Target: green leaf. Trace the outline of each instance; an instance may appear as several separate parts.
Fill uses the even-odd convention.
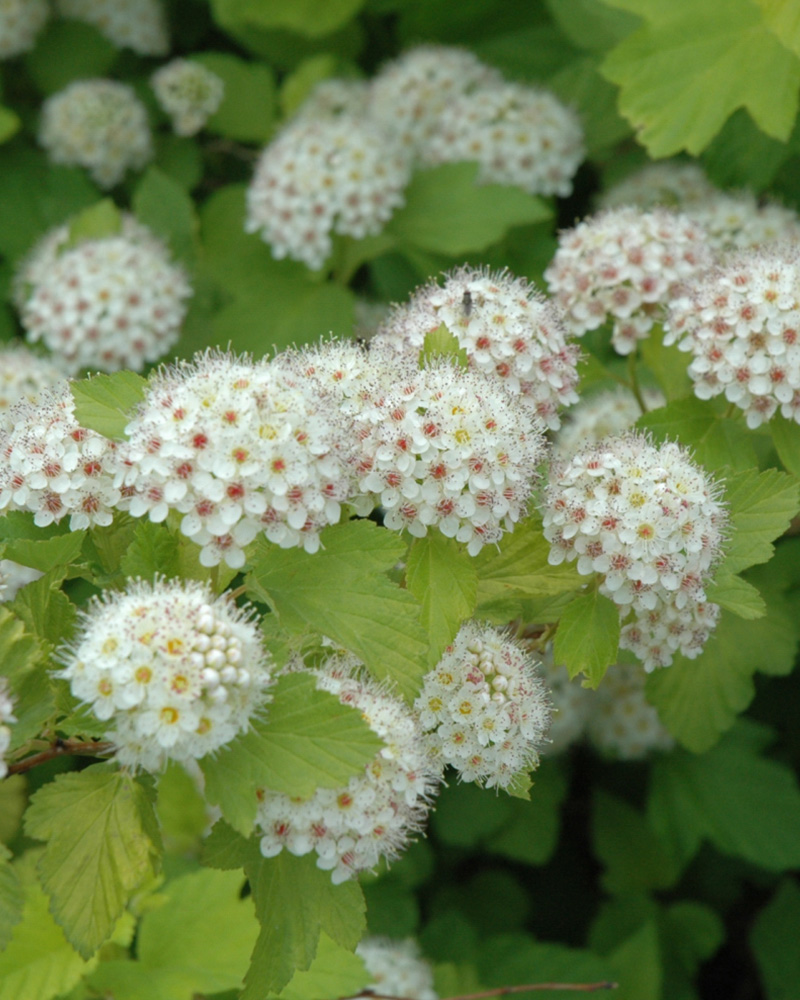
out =
[[[136,524],[133,536],[119,562],[119,567],[124,576],[132,579],[139,578],[152,582],[158,574],[170,577],[179,576],[179,541],[164,524],[155,524],[147,520],[141,520]]]
[[[365,0],[211,0],[214,16],[221,27],[245,29],[250,26],[265,29],[282,29],[314,37],[328,34],[339,28],[352,18],[364,4]]]
[[[295,972],[309,969],[317,952],[318,944],[322,931],[343,948],[354,949],[365,929],[365,910],[362,892],[357,882],[352,881],[333,886],[329,874],[317,868],[311,856],[295,857],[285,851],[270,860],[261,857],[256,846],[251,844],[249,857],[245,866],[261,926],[241,1000],[261,1000],[266,994],[280,992],[292,978]]]
[[[119,53],[117,47],[100,33],[98,29],[82,21],[53,19],[37,39],[35,47],[25,58],[26,68],[40,92],[46,96],[61,90],[73,81],[107,76]]]
[[[25,820],[25,829],[29,836],[48,842],[38,865],[43,886],[50,895],[53,915],[77,951],[87,959],[109,937],[131,894],[156,873],[160,846],[157,823],[146,790],[128,774],[111,771],[107,764],[97,764],[80,772],[60,775],[33,795]]]
[[[539,866],[547,863],[557,849],[561,827],[560,807],[567,794],[567,782],[556,761],[544,761],[534,775],[534,780],[529,792],[529,801],[511,799],[510,818],[497,830],[482,841],[483,848],[489,852],[524,864]],[[486,798],[484,792],[484,800],[479,809],[486,809]]]
[[[600,74],[599,57],[586,55],[560,65],[557,72],[547,79],[547,86],[559,97],[570,105],[579,109],[587,150],[590,157],[607,155],[608,151],[630,135],[632,130],[628,122],[620,116],[617,107],[618,89]]]
[[[274,128],[276,97],[274,76],[269,66],[263,62],[250,62],[230,54],[217,52],[204,52],[191,57],[222,79],[225,85],[225,93],[219,108],[208,120],[204,126],[206,130],[233,140],[258,143],[267,141],[271,136]]]
[[[593,589],[577,595],[566,607],[559,621],[554,644],[554,661],[566,665],[571,679],[582,672],[586,675],[589,686],[597,688],[608,666],[616,662],[620,632],[619,608],[611,601]]]
[[[696,981],[698,966],[713,956],[725,939],[725,925],[717,913],[707,906],[692,902],[679,902],[670,906],[662,912],[659,923],[664,963],[664,979],[663,996],[672,998],[684,997],[688,1000],[694,996],[693,986]]]
[[[427,669],[428,650],[424,630],[420,622],[420,606],[410,592],[390,581],[386,574],[406,552],[402,539],[367,520],[358,520],[325,528],[321,534],[322,548],[313,555],[297,550],[281,550],[262,540],[257,543],[251,573],[247,576],[248,591],[253,598],[266,602],[278,613],[282,626],[300,632],[308,625],[357,655],[378,678],[391,677],[404,697],[412,701],[418,693],[421,679]]]
[[[406,570],[406,584],[409,590],[419,601],[422,607],[421,621],[429,636],[428,664],[434,666],[438,662],[445,648],[454,638],[463,622],[473,614],[475,608],[478,582],[474,561],[456,541],[432,532],[423,538],[415,539],[409,551]]]
[[[800,980],[800,951],[797,947],[797,942],[800,938],[800,890],[792,879],[787,878],[781,882],[769,903],[759,914],[750,932],[750,943],[757,962],[768,1000],[792,1000]]]
[[[14,136],[19,130],[22,124],[18,115],[10,109],[0,105],[0,143],[4,143]]]
[[[619,10],[612,9],[600,0],[545,0],[545,4],[555,21],[571,42],[579,48],[591,51],[603,52],[624,39],[628,35],[640,24],[639,20],[630,14]]]
[[[41,540],[18,539],[6,543],[4,557],[38,570],[44,573],[56,567],[67,567],[77,562],[81,552],[86,532],[81,530]]]
[[[688,372],[688,359],[686,354],[678,349],[677,345],[663,346],[663,332],[659,326],[654,327],[640,345],[641,357],[655,377],[668,402],[683,398],[692,392],[692,384]]]
[[[754,0],[761,9],[765,23],[779,41],[793,52],[800,57],[800,12],[793,0]]]
[[[157,813],[161,832],[164,839],[167,852],[182,853],[194,850],[209,824],[206,804],[195,779],[178,763],[171,761],[166,770],[158,776],[157,787]]]
[[[677,857],[687,861],[695,852],[701,841],[707,839],[721,852],[738,857],[774,872],[800,866],[800,791],[791,769],[783,764],[758,756],[756,750],[734,730],[715,747],[699,756],[680,750],[659,759],[653,764],[648,804],[648,817],[663,841],[669,844]]]
[[[477,164],[462,162],[419,171],[413,177],[406,191],[406,205],[397,211],[386,227],[386,231],[395,237],[401,250],[405,244],[424,250],[456,257],[482,250],[503,238],[509,228],[550,219],[552,212],[545,202],[515,187],[496,185],[476,185]]]
[[[24,901],[24,894],[22,886],[15,870],[9,863],[11,855],[7,848],[0,844],[0,954],[4,950],[11,938],[14,926],[18,924],[22,917]]]
[[[204,166],[202,154],[198,141],[192,138],[178,136],[171,133],[155,137],[155,153],[153,164],[188,191],[194,190],[202,179]]]
[[[751,620],[762,617],[766,614],[766,605],[757,588],[740,577],[724,573],[718,575],[712,583],[706,589],[708,599],[744,619]]]
[[[20,590],[10,608],[22,620],[29,631],[52,647],[56,647],[70,638],[76,617],[76,608],[61,588],[65,574],[63,566],[56,568]]]
[[[308,970],[296,972],[290,981],[280,992],[281,1000],[313,1000],[325,996],[347,997],[357,995],[372,978],[365,968],[363,960],[348,949],[344,948],[337,944],[325,933],[321,933],[318,944],[317,953]]]
[[[230,826],[224,819],[220,819],[214,825],[209,835],[203,841],[202,862],[205,866],[225,870],[239,869],[243,867],[249,855],[250,846],[247,840]]]
[[[120,371],[110,375],[97,374],[93,377],[71,382],[70,386],[75,403],[75,418],[82,427],[93,430],[112,440],[125,440],[125,428],[132,418],[135,409],[144,397],[147,383],[143,377],[131,371]]]
[[[730,477],[725,484],[725,500],[728,506],[732,535],[722,567],[726,573],[737,573],[750,566],[768,561],[774,553],[772,542],[786,530],[800,506],[800,483],[784,473],[771,469],[760,473],[752,469]]]
[[[23,774],[8,776],[0,782],[0,842],[6,844],[10,843],[19,830],[21,819],[27,804],[26,780]]]
[[[133,192],[132,203],[133,210],[139,220],[167,241],[174,254],[184,262],[192,263],[196,257],[199,226],[192,199],[183,186],[157,167],[151,165],[139,180]]]
[[[758,191],[770,185],[781,167],[792,155],[792,139],[788,143],[769,138],[755,124],[746,111],[740,109],[729,118],[720,132],[704,152],[702,159],[702,165],[713,184],[722,189],[745,187]]]
[[[69,239],[68,246],[73,246],[86,240],[101,239],[117,235],[121,232],[122,224],[122,214],[111,199],[106,198],[80,212],[71,219],[69,225]]]
[[[633,807],[623,800],[596,789],[592,819],[592,834],[595,853],[606,868],[601,880],[604,888],[611,893],[641,892],[669,888],[675,883],[680,872],[679,860],[672,856],[642,815]]]
[[[613,5],[641,15],[648,23],[623,40],[607,57],[601,69],[606,77],[620,86],[620,111],[631,121],[652,158],[665,157],[684,149],[695,155],[701,152],[721,129],[726,119],[739,108],[744,106],[764,133],[784,142],[790,135],[797,112],[800,81],[800,61],[779,42],[764,22],[758,7],[749,0],[707,0],[701,6],[688,0],[673,0],[667,5],[658,0],[611,0]]]
[[[27,622],[22,615],[13,613],[8,607],[0,607],[0,662],[3,676],[9,680],[11,692],[15,702],[14,713],[17,721],[11,729],[11,749],[15,749],[29,739],[40,734],[42,723],[52,714],[54,708],[49,678],[41,661],[42,650]],[[21,590],[13,607],[15,612],[29,588]]]
[[[768,425],[772,435],[773,443],[786,470],[800,480],[800,424],[792,420],[788,420],[777,412],[771,419]]]
[[[318,787],[337,788],[346,785],[350,777],[360,773],[382,748],[383,743],[369,728],[357,710],[341,704],[332,694],[316,690],[315,678],[306,674],[291,674],[278,679],[267,721],[257,720],[248,732],[201,761],[206,780],[206,797],[221,806],[228,822],[241,833],[249,836],[257,804],[255,790],[265,788],[294,797],[309,798]],[[250,822],[243,821],[246,814]]]
[[[468,355],[465,349],[460,347],[457,337],[442,323],[437,329],[425,335],[422,350],[420,356],[420,365],[425,364],[437,359],[446,358],[455,360],[459,367],[466,369],[469,363]]]
[[[331,52],[324,52],[305,59],[290,73],[285,76],[281,84],[279,96],[279,103],[282,114],[286,118],[292,117],[310,95],[316,86],[323,81],[337,77],[341,62]]]
[[[607,956],[619,986],[613,993],[618,1000],[662,1000],[662,967],[657,928],[655,922],[647,922]]]
[[[481,985],[485,987],[500,987],[512,983],[572,982],[578,983],[608,981],[612,979],[610,962],[586,949],[571,948],[564,945],[534,941],[529,935],[517,934],[496,935],[487,942],[482,941],[476,955]],[[524,1000],[564,1000],[564,991],[538,991],[518,994]]]

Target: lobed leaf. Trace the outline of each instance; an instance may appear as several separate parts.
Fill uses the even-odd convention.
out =
[[[560,618],[554,642],[554,659],[567,667],[571,679],[581,672],[586,675],[588,685],[597,688],[608,667],[616,661],[620,634],[619,607],[594,588],[578,595],[566,606]]]
[[[131,371],[121,371],[108,375],[102,374],[69,383],[75,404],[75,418],[82,427],[93,430],[111,440],[124,440],[126,427],[132,418],[134,410],[144,397],[147,383],[143,377]]]
[[[800,981],[800,951],[797,947],[797,942],[800,938],[800,890],[793,879],[787,877],[779,885],[769,902],[758,915],[750,931],[750,944],[756,959],[768,1000],[789,1000],[795,992]]]
[[[274,76],[269,66],[264,62],[251,62],[228,53],[216,52],[194,54],[193,59],[221,78],[225,86],[223,99],[218,109],[207,121],[204,129],[227,138],[244,142],[265,142],[271,137],[275,123],[276,90]]]
[[[785,532],[800,507],[800,483],[786,474],[772,469],[762,472],[752,469],[732,476],[726,481],[724,498],[728,506],[732,537],[726,548],[726,556],[721,568],[727,573],[735,573],[759,563],[767,562],[775,552],[771,542]]]

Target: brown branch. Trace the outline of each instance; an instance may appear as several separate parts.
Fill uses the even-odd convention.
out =
[[[8,766],[8,775],[26,772],[43,763],[64,755],[81,755],[100,756],[112,752],[115,748],[113,742],[89,741],[85,742],[58,739],[49,748]]]
[[[552,982],[506,986],[472,993],[443,998],[443,1000],[480,1000],[491,997],[501,997],[512,994],[533,991],[558,990],[563,991],[590,992],[617,989],[618,983],[605,981],[593,983],[556,983]],[[368,997],[372,1000],[408,1000],[408,998],[376,993],[368,989],[356,994],[338,1000],[355,1000],[362,997]]]

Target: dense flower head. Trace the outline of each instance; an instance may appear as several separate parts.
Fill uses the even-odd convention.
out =
[[[682,296],[673,303],[668,314],[666,344],[680,339],[680,348],[695,355],[688,369],[698,398],[708,399],[721,394],[745,412],[748,426],[754,428],[769,420],[779,408],[784,417],[800,423],[800,252],[796,244],[772,244],[759,249],[733,254],[722,263],[690,283]]]
[[[478,87],[501,82],[502,78],[498,72],[482,63],[472,52],[462,48],[425,44],[412,48],[383,66],[371,83],[369,111],[371,117],[394,134],[408,151],[415,156],[424,156],[429,142],[437,130],[439,116],[456,97]]]
[[[15,722],[16,718],[13,714],[13,701],[8,690],[8,683],[6,678],[0,678],[0,780],[8,774],[8,767],[4,759],[11,742],[11,730],[8,724]]]
[[[122,496],[114,484],[118,459],[115,444],[95,432],[81,427],[74,416],[74,401],[68,384],[65,380],[52,389],[43,391],[35,403],[24,400],[12,407],[7,417],[7,429],[0,431],[0,511],[20,510],[33,512],[36,526],[45,527],[69,516],[71,530],[85,529],[93,525],[111,525],[114,510]]]
[[[695,163],[668,160],[650,164],[627,176],[607,189],[598,199],[598,207],[607,209],[633,205],[645,211],[659,206],[684,210],[687,205],[695,205],[719,193],[701,167]]]
[[[111,371],[127,368],[139,371],[168,352],[178,338],[192,289],[185,271],[172,258],[165,246],[147,228],[125,216],[120,234],[71,242],[67,225],[48,233],[22,264],[15,281],[15,297],[29,342],[43,342],[68,372],[73,374],[85,369]]]
[[[294,113],[294,120],[301,120],[362,117],[368,112],[369,84],[361,79],[330,78],[318,82]]]
[[[597,690],[591,693],[591,704],[586,731],[589,742],[604,755],[621,760],[635,760],[644,758],[654,751],[669,751],[675,744],[675,740],[661,722],[655,709],[647,700],[645,692],[646,673],[636,664],[616,664],[609,667]]]
[[[749,191],[723,192],[716,191],[704,198],[685,206],[683,211],[703,228],[709,245],[717,252],[747,249],[781,240],[800,241],[800,218],[794,210],[774,201],[762,201]]]
[[[344,114],[336,117],[293,120],[262,153],[247,193],[246,231],[259,233],[277,258],[291,257],[314,269],[321,268],[332,249],[332,233],[360,238],[378,233],[404,199],[404,191],[409,179],[409,160],[382,128],[361,118]]]
[[[282,547],[302,546],[309,552],[318,550],[320,528],[339,520],[341,502],[349,496],[352,479],[349,451],[356,446],[348,437],[349,424],[314,383],[288,379],[279,367],[209,351],[190,362],[163,368],[152,377],[145,397],[127,429],[129,440],[124,448],[125,468],[117,481],[131,495],[129,503],[133,516],[148,515],[151,521],[163,522],[171,508],[182,513],[181,531],[201,546],[200,561],[209,567],[224,561],[234,569],[244,565],[244,547],[261,533]]]
[[[612,324],[612,344],[618,353],[629,355],[662,317],[664,305],[675,296],[681,284],[711,264],[712,252],[699,225],[686,216],[659,209],[644,213],[636,208],[625,207],[593,216],[560,235],[558,251],[545,272],[550,291],[565,310],[567,326],[576,336],[595,329],[610,320]]]
[[[547,691],[533,659],[517,642],[487,624],[470,621],[464,624],[436,667],[425,676],[421,693],[415,703],[431,757],[455,768],[461,779],[490,787],[506,788],[516,776],[538,766],[540,749],[550,724],[551,707]]]
[[[618,435],[632,427],[642,414],[642,409],[632,391],[622,386],[615,389],[583,397],[564,414],[565,419],[554,440],[554,451],[561,456],[572,455],[590,442],[597,442],[606,437]],[[640,391],[648,411],[665,405],[666,400],[658,389],[646,387]]]
[[[157,772],[171,759],[180,761],[204,757],[247,729],[253,716],[267,703],[273,663],[262,645],[260,632],[250,613],[222,596],[215,598],[207,586],[196,581],[156,579],[153,583],[131,580],[124,591],[106,591],[80,612],[76,636],[61,652],[62,677],[69,681],[72,694],[89,707],[99,720],[110,723],[106,737],[115,743],[120,763]]]
[[[443,108],[434,129],[422,151],[423,162],[430,164],[476,160],[479,164],[478,183],[516,185],[531,194],[567,196],[572,192],[572,179],[585,155],[582,129],[576,114],[550,92],[521,84],[500,82],[453,97]]]
[[[163,56],[168,52],[169,44],[165,14],[161,0],[56,0],[58,11],[64,17],[84,21],[96,27],[103,35],[120,48],[129,48],[142,56]]]
[[[37,35],[47,20],[49,15],[47,0],[0,0],[0,59],[7,59],[28,51],[33,48]]]
[[[576,560],[578,573],[601,575],[600,592],[618,604],[624,622],[621,646],[633,650],[644,662],[647,669],[668,665],[676,649],[688,657],[697,657],[708,637],[714,606],[707,603],[704,586],[720,554],[726,520],[717,485],[689,457],[685,450],[671,441],[656,447],[646,436],[633,432],[586,447],[574,456],[554,462],[544,500],[544,534],[551,545],[550,564]]]
[[[174,132],[180,136],[193,136],[202,129],[206,122],[218,109],[224,97],[225,85],[221,78],[198,62],[187,59],[177,58],[162,66],[151,78],[151,85],[162,109],[170,116]]]
[[[318,689],[336,696],[342,704],[357,709],[371,730],[386,744],[360,774],[351,777],[347,785],[336,789],[319,788],[310,799],[301,800],[266,790],[260,791],[257,817],[262,855],[271,858],[285,848],[297,856],[316,852],[318,868],[331,871],[332,882],[341,883],[361,871],[373,869],[382,856],[391,861],[400,854],[415,832],[420,831],[440,780],[440,769],[425,755],[419,723],[402,700],[363,672],[354,658],[333,655],[314,672]]]
[[[47,99],[42,106],[39,141],[54,163],[85,167],[92,178],[101,188],[108,189],[119,183],[128,169],[138,170],[147,163],[153,153],[151,135],[146,109],[132,88],[120,82],[103,79],[74,81]]]
[[[560,425],[558,408],[577,402],[577,366],[580,350],[568,337],[560,310],[523,278],[516,277],[507,272],[494,272],[465,266],[446,274],[443,287],[433,282],[419,289],[406,304],[395,306],[373,340],[373,346],[417,356],[424,343],[425,336],[444,324],[465,351],[472,369],[500,377],[511,392],[521,394],[548,427],[555,430]]]
[[[35,401],[44,390],[51,388],[66,377],[64,370],[51,360],[34,353],[22,344],[13,344],[0,350],[0,427],[6,426],[9,409],[21,400]]]
[[[434,989],[433,972],[430,964],[422,957],[418,944],[412,939],[399,940],[382,937],[365,937],[357,946],[356,953],[363,961],[371,980],[370,991],[386,996],[402,997],[408,1000],[438,1000],[438,995]]]
[[[410,365],[386,369],[394,381],[380,394],[374,394],[359,416],[360,451],[358,489],[384,509],[384,525],[393,530],[405,530],[421,538],[431,526],[465,544],[473,556],[486,544],[495,542],[526,514],[526,506],[537,477],[537,467],[546,454],[542,423],[531,409],[508,390],[501,379],[458,367],[446,361],[437,361],[420,370]]]

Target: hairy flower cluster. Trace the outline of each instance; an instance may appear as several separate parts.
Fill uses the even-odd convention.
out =
[[[700,227],[688,217],[659,209],[645,213],[630,207],[599,213],[560,235],[558,251],[544,274],[550,290],[565,311],[568,328],[578,336],[611,320],[612,324],[612,346],[622,355],[634,352],[638,340],[645,339],[655,322],[660,322],[665,304],[675,297],[680,285],[711,264],[711,250]]]
[[[83,21],[96,27],[103,35],[120,48],[129,48],[142,56],[164,56],[169,50],[169,41],[164,10],[159,0],[56,0],[58,12],[64,17]]]
[[[624,206],[636,206],[644,211],[660,206],[684,211],[688,205],[696,205],[718,193],[703,169],[698,164],[669,160],[650,164],[626,177],[606,190],[598,200],[598,206],[605,209],[618,208]]]
[[[436,667],[426,675],[421,692],[415,703],[431,758],[456,769],[461,779],[490,787],[506,788],[516,776],[538,766],[540,749],[550,724],[551,707],[545,687],[532,658],[512,639],[499,633],[489,625],[471,621],[464,624]]]
[[[8,690],[8,683],[6,678],[0,678],[0,780],[8,774],[8,768],[4,758],[11,741],[11,730],[8,724],[15,722],[16,718],[13,714],[13,702]]]
[[[180,136],[193,136],[202,129],[206,122],[218,109],[223,99],[225,90],[224,82],[214,73],[199,62],[178,58],[162,66],[151,78],[151,85],[161,107],[170,116],[174,132]]]
[[[443,109],[423,151],[423,160],[430,164],[473,160],[479,163],[478,182],[519,186],[531,194],[568,196],[572,190],[572,179],[585,155],[582,129],[576,114],[548,91],[514,83],[495,83],[454,97]]]
[[[397,940],[384,937],[365,937],[357,946],[356,953],[363,961],[371,980],[370,991],[386,996],[402,997],[408,1000],[438,1000],[438,995],[434,989],[433,971],[429,963],[422,957],[418,944],[413,939]]]
[[[52,388],[65,377],[65,372],[51,360],[34,353],[21,344],[7,346],[0,351],[0,427],[7,426],[8,410],[23,399],[33,403],[44,390]]]
[[[89,706],[98,719],[110,722],[107,737],[115,743],[120,763],[158,772],[170,759],[181,761],[204,757],[247,729],[254,714],[269,700],[272,663],[262,645],[260,632],[251,615],[222,596],[215,599],[208,587],[195,581],[158,579],[153,583],[130,581],[125,591],[105,591],[102,599],[93,599],[80,617],[75,639],[61,651],[62,677],[69,681],[73,695]]]
[[[455,47],[432,45],[420,45],[405,52],[398,58],[384,65],[370,86],[369,115],[390,131],[413,157],[423,157],[438,127],[439,116],[455,98],[478,87],[501,83],[500,73],[484,64],[470,51]]]
[[[670,664],[676,650],[693,659],[700,653],[715,622],[719,609],[706,601],[704,586],[720,553],[726,517],[717,486],[678,444],[668,442],[656,447],[642,434],[631,433],[587,447],[574,456],[554,463],[544,500],[544,534],[551,545],[550,564],[576,560],[579,574],[601,574],[600,592],[618,604],[624,623],[620,646],[632,650],[644,663],[647,670]]]
[[[80,530],[95,525],[109,526],[122,494],[114,485],[117,461],[115,445],[97,433],[80,427],[74,416],[74,401],[68,384],[65,380],[52,389],[43,391],[35,403],[24,400],[12,407],[7,418],[7,429],[0,432],[0,511],[21,510],[33,512],[36,526],[45,527],[69,516],[71,530]]]
[[[261,533],[282,547],[303,546],[309,553],[319,548],[319,529],[340,519],[340,503],[349,496],[352,478],[348,449],[356,447],[345,435],[349,427],[312,381],[304,385],[287,379],[279,368],[233,356],[208,352],[187,363],[161,369],[150,381],[147,393],[127,431],[129,440],[124,450],[125,467],[117,482],[131,494],[130,511],[135,517],[147,514],[152,522],[163,522],[171,508],[184,514],[180,530],[202,547],[199,560],[208,567],[224,561],[235,569],[244,565],[244,547]]]
[[[119,183],[128,169],[139,169],[147,163],[153,153],[150,129],[146,110],[132,88],[120,82],[102,79],[75,81],[50,97],[43,103],[38,139],[54,163],[85,167],[100,188],[108,189]]]
[[[643,759],[653,752],[671,750],[675,744],[675,740],[661,722],[655,709],[647,700],[645,692],[646,673],[636,664],[617,664],[609,667],[598,689],[591,693],[591,705],[586,730],[589,742],[603,754],[621,760],[634,760]]]
[[[335,885],[375,866],[381,858],[395,859],[423,824],[441,777],[438,767],[425,756],[419,724],[403,702],[360,670],[355,659],[333,656],[314,673],[318,689],[336,696],[342,704],[357,709],[369,727],[386,744],[361,774],[352,777],[346,786],[336,789],[318,789],[309,800],[297,800],[283,794],[260,790],[257,823],[260,828],[262,854],[268,858],[277,855],[285,848],[297,856],[315,852],[319,869],[330,870]]]
[[[550,429],[560,427],[559,408],[577,402],[577,368],[579,349],[568,337],[560,310],[538,293],[530,283],[509,273],[463,267],[446,274],[443,287],[434,282],[418,290],[406,304],[395,306],[372,342],[374,347],[389,349],[417,358],[427,335],[444,324],[467,354],[471,368],[479,372],[498,376],[511,392],[521,394]]]
[[[408,159],[380,127],[368,121],[347,115],[336,117],[296,120],[289,123],[262,153],[247,193],[246,231],[259,233],[277,258],[291,257],[314,269],[321,268],[332,249],[332,233],[359,238],[378,233],[404,199],[404,191],[410,176]]]
[[[795,243],[773,245],[757,250],[739,252],[690,283],[684,295],[673,303],[668,316],[666,344],[680,339],[680,348],[695,355],[688,369],[698,398],[708,399],[721,394],[745,412],[748,426],[754,428],[769,420],[779,408],[784,417],[800,423],[800,252]]]
[[[14,57],[33,48],[37,35],[47,20],[49,15],[47,0],[0,0],[0,60]]]
[[[146,364],[162,357],[177,341],[192,291],[186,272],[173,261],[165,246],[146,228],[125,215],[120,234],[71,242],[68,225],[56,228],[44,237],[20,268],[15,280],[15,297],[29,341],[42,341],[70,374],[85,369],[114,371],[125,368],[141,371]]]
[[[608,436],[616,436],[632,427],[642,414],[642,409],[633,393],[624,386],[613,390],[584,397],[565,414],[565,420],[554,440],[554,451],[560,456],[572,455],[587,444],[597,442]],[[642,396],[648,411],[664,406],[667,401],[658,389],[643,388]]]

